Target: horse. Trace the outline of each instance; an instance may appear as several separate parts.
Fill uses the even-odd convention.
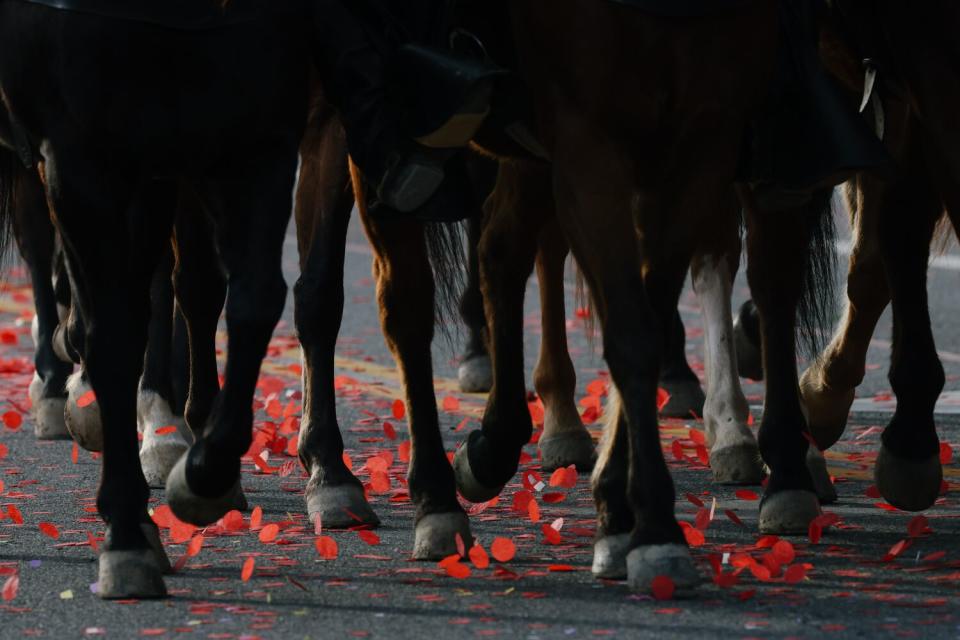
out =
[[[194,522],[212,522],[239,501],[239,463],[251,442],[253,390],[271,333],[282,309],[286,290],[280,266],[282,242],[289,214],[307,105],[309,43],[305,26],[311,23],[299,5],[235,2],[225,7],[193,5],[190,14],[127,15],[63,10],[18,0],[0,1],[0,128],[4,158],[0,192],[6,194],[2,215],[5,225],[12,217],[9,200],[12,162],[39,167],[53,219],[63,243],[74,302],[83,321],[83,360],[99,405],[103,428],[103,464],[97,504],[108,531],[99,559],[99,595],[104,598],[164,597],[163,572],[170,567],[146,509],[149,492],[137,455],[136,398],[149,326],[150,284],[172,232],[179,188],[185,186],[199,199],[216,228],[216,244],[230,292],[227,303],[228,355],[224,382],[203,416],[187,407],[187,421],[202,434],[173,469],[166,483],[170,506]],[[189,327],[198,316],[181,297],[179,301]]]
[[[903,510],[918,511],[931,507],[940,495],[943,476],[933,408],[946,382],[931,330],[925,281],[931,244],[939,234],[960,230],[960,132],[951,114],[960,101],[960,74],[957,70],[958,55],[950,29],[960,25],[960,12],[950,3],[930,3],[920,7],[882,1],[868,17],[854,3],[841,3],[834,8],[834,26],[823,48],[830,67],[849,86],[853,100],[864,94],[864,73],[859,61],[868,58],[882,66],[867,115],[884,119],[884,142],[896,160],[896,172],[885,180],[862,174],[845,187],[854,235],[846,288],[847,304],[841,321],[828,346],[803,374],[800,388],[809,417],[812,435],[824,450],[842,438],[855,390],[864,377],[867,349],[880,316],[889,303],[893,310],[893,343],[889,379],[897,401],[896,410],[883,432],[881,447],[874,468],[876,487],[889,503]]]

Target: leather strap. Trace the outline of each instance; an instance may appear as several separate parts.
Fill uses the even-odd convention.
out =
[[[630,6],[647,13],[663,17],[690,18],[712,16],[734,13],[756,2],[756,0],[607,0],[615,3]]]
[[[289,0],[232,0],[223,7],[219,0],[18,0],[55,9],[154,25],[177,30],[208,30],[259,19],[272,2],[285,3]]]

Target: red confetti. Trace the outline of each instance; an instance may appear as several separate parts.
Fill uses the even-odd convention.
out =
[[[399,399],[395,399],[392,405],[392,416],[397,420],[402,420],[405,415],[405,405],[403,401]]]
[[[173,425],[168,425],[159,428],[155,431],[155,435],[161,436],[166,435],[173,433],[177,431],[177,427]]]
[[[241,580],[246,583],[252,575],[255,567],[255,559],[252,557],[248,557],[244,562],[242,567],[241,574]]]
[[[199,554],[203,546],[204,540],[203,534],[197,533],[190,541],[187,547],[186,554],[189,557],[193,557]]]
[[[19,587],[19,574],[14,574],[6,580],[0,593],[4,601],[11,601],[16,597]]]
[[[458,398],[451,396],[445,396],[442,402],[442,406],[443,410],[449,412],[453,412],[459,410],[460,406],[460,402]]]
[[[54,524],[47,522],[43,522],[38,525],[39,530],[45,535],[55,540],[60,538],[60,534],[58,528]]]
[[[383,426],[383,430],[386,437],[390,440],[395,440],[397,436],[396,430],[390,422],[384,420]]]
[[[503,563],[508,562],[515,557],[516,547],[511,539],[499,537],[493,540],[490,551],[492,556],[499,562]]]
[[[658,388],[656,401],[658,411],[662,411],[664,407],[668,404],[671,396],[667,390],[662,388]]]
[[[76,402],[77,406],[81,408],[84,408],[90,405],[97,400],[94,392],[95,391],[91,390],[86,392],[79,397]]]
[[[3,423],[8,429],[15,430],[19,429],[23,421],[22,415],[18,412],[14,411],[7,411],[2,416]]]
[[[326,560],[332,560],[336,558],[338,554],[338,546],[335,540],[329,536],[320,536],[314,540],[315,547],[319,555]]]
[[[953,456],[953,451],[951,445],[948,443],[941,443],[939,449],[939,458],[942,465],[947,465],[951,464]]]
[[[274,523],[269,523],[271,524],[264,525],[259,534],[259,540],[264,543],[268,543],[274,541],[279,533],[280,527]]]
[[[444,569],[448,576],[460,579],[469,577],[471,573],[469,566],[459,561],[461,557],[459,554],[454,554],[445,558],[437,564]]]
[[[374,531],[363,529],[365,530],[357,530],[358,537],[368,545],[375,546],[380,544],[380,538]]]
[[[472,564],[478,569],[486,569],[490,563],[489,556],[483,547],[477,543],[469,550],[469,558]]]
[[[76,465],[78,462],[79,453],[79,449],[78,445],[75,441],[72,446],[71,454],[71,458],[72,464]]]
[[[675,585],[673,581],[669,576],[660,575],[653,578],[651,585],[652,595],[657,600],[668,600],[673,597],[675,590]]]
[[[735,495],[738,499],[748,501],[755,501],[759,499],[759,497],[757,493],[751,490],[745,489],[741,489],[736,491],[735,490]]]

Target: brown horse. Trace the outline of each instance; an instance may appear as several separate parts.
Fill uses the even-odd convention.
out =
[[[884,182],[861,175],[845,189],[854,233],[847,286],[848,303],[841,324],[823,355],[802,375],[801,390],[809,414],[811,430],[821,448],[830,447],[842,437],[855,389],[864,377],[867,348],[882,311],[892,302],[894,327],[890,382],[897,399],[897,410],[884,432],[875,470],[876,485],[886,500],[902,509],[914,511],[929,508],[941,493],[942,473],[933,409],[944,384],[944,373],[935,349],[928,310],[926,275],[931,240],[944,215],[956,232],[960,230],[960,131],[954,114],[960,103],[960,57],[954,33],[960,25],[960,9],[952,3],[875,3],[866,16],[855,3],[840,3],[835,15],[837,29],[825,43],[826,58],[835,74],[846,81],[856,99],[863,93],[863,71],[859,61],[870,56],[882,65],[869,116],[875,118],[882,108],[885,144],[897,161],[897,172]]]

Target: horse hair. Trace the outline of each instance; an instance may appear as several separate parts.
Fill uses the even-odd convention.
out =
[[[0,264],[5,265],[10,252],[11,240],[14,236],[15,217],[14,213],[15,201],[15,190],[20,161],[15,153],[4,147],[0,146]]]
[[[801,354],[812,358],[819,354],[832,328],[837,312],[837,273],[836,230],[832,207],[833,188],[825,188],[814,193],[806,206],[802,207],[802,214],[805,218],[807,235],[808,251],[804,253],[803,284],[797,307],[797,342]]]
[[[465,286],[467,262],[464,246],[465,223],[450,223],[432,222],[423,224],[428,257],[434,274],[435,286],[435,324],[446,345],[453,349],[460,325],[459,301]]]

